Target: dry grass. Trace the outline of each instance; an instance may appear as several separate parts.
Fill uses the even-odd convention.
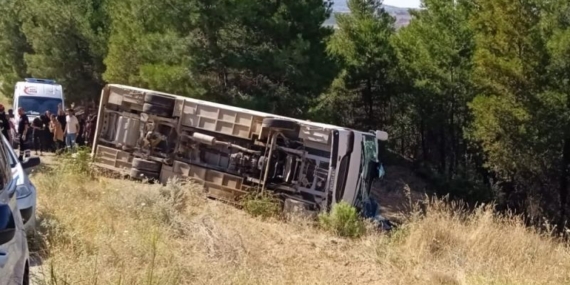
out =
[[[32,176],[39,190],[40,239],[35,243],[36,250],[41,250],[44,257],[42,279],[37,284],[297,284],[554,284],[570,284],[570,250],[566,246],[526,229],[517,219],[498,219],[487,209],[481,209],[474,215],[462,218],[457,209],[439,202],[431,204],[425,217],[415,216],[392,236],[369,234],[359,239],[343,239],[302,223],[255,218],[230,206],[205,199],[200,193],[199,187],[175,184],[164,187],[104,178],[89,180],[68,172],[56,174],[44,171]]]

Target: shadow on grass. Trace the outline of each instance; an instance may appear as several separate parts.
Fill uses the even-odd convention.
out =
[[[55,218],[53,216],[43,213],[41,214],[37,213],[36,230],[33,234],[28,234],[27,238],[30,255],[30,266],[33,268],[42,266],[44,260],[49,257],[49,244],[47,238],[52,231],[54,230],[49,228],[53,226]],[[31,177],[38,174],[44,174],[53,173],[55,170],[55,165],[52,163],[46,163],[43,161],[37,166],[26,173]]]
[[[30,254],[34,258],[30,258],[32,262],[31,266],[37,266],[42,264],[42,261],[50,257],[51,253],[51,248],[60,244],[64,244],[69,242],[70,238],[66,229],[59,221],[56,217],[48,213],[40,213],[37,218],[36,233],[28,236],[28,243]]]
[[[39,254],[32,252],[30,252],[30,259],[29,266],[32,268],[37,267],[41,267],[43,264],[44,257],[43,259]]]

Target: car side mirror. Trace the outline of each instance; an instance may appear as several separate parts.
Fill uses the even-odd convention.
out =
[[[379,164],[379,167],[377,168],[378,174],[378,178],[383,178],[385,174],[385,172],[384,168],[382,164]]]
[[[375,135],[378,140],[381,141],[387,141],[388,139],[388,133],[384,131],[377,130],[376,132],[375,130]]]
[[[29,157],[31,158],[27,158],[25,161],[21,162],[22,166],[22,168],[26,170],[29,169],[33,168],[39,165],[40,165],[41,161],[39,157]]]

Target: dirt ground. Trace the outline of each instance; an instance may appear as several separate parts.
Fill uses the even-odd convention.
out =
[[[414,173],[405,167],[395,166],[387,166],[386,173],[384,178],[373,185],[372,191],[372,196],[376,198],[380,206],[380,211],[383,216],[390,220],[401,223],[406,215],[416,206],[418,202],[426,198],[425,194],[426,184],[422,179],[417,177]]]

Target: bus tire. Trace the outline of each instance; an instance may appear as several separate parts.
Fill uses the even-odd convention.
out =
[[[139,158],[134,158],[132,162],[132,168],[144,171],[155,172],[160,172],[161,167],[161,163],[154,161],[146,160]]]
[[[267,118],[262,121],[262,128],[264,128],[281,132],[283,135],[289,139],[296,140],[298,139],[300,126],[297,122],[289,120],[281,119]]]
[[[160,174],[156,172],[147,171],[138,169],[132,168],[130,172],[130,175],[131,179],[140,180],[146,180],[144,179],[151,181],[159,180]]]
[[[173,112],[173,108],[166,108],[162,106],[145,103],[143,106],[142,111],[145,113],[162,117],[171,117]]]
[[[289,120],[279,119],[267,118],[262,120],[262,127],[276,129],[287,131],[294,131],[298,130],[300,126],[297,122]]]
[[[161,107],[165,109],[173,109],[175,105],[175,99],[171,97],[167,97],[163,95],[153,94],[145,94],[144,99],[144,103],[146,103]]]

